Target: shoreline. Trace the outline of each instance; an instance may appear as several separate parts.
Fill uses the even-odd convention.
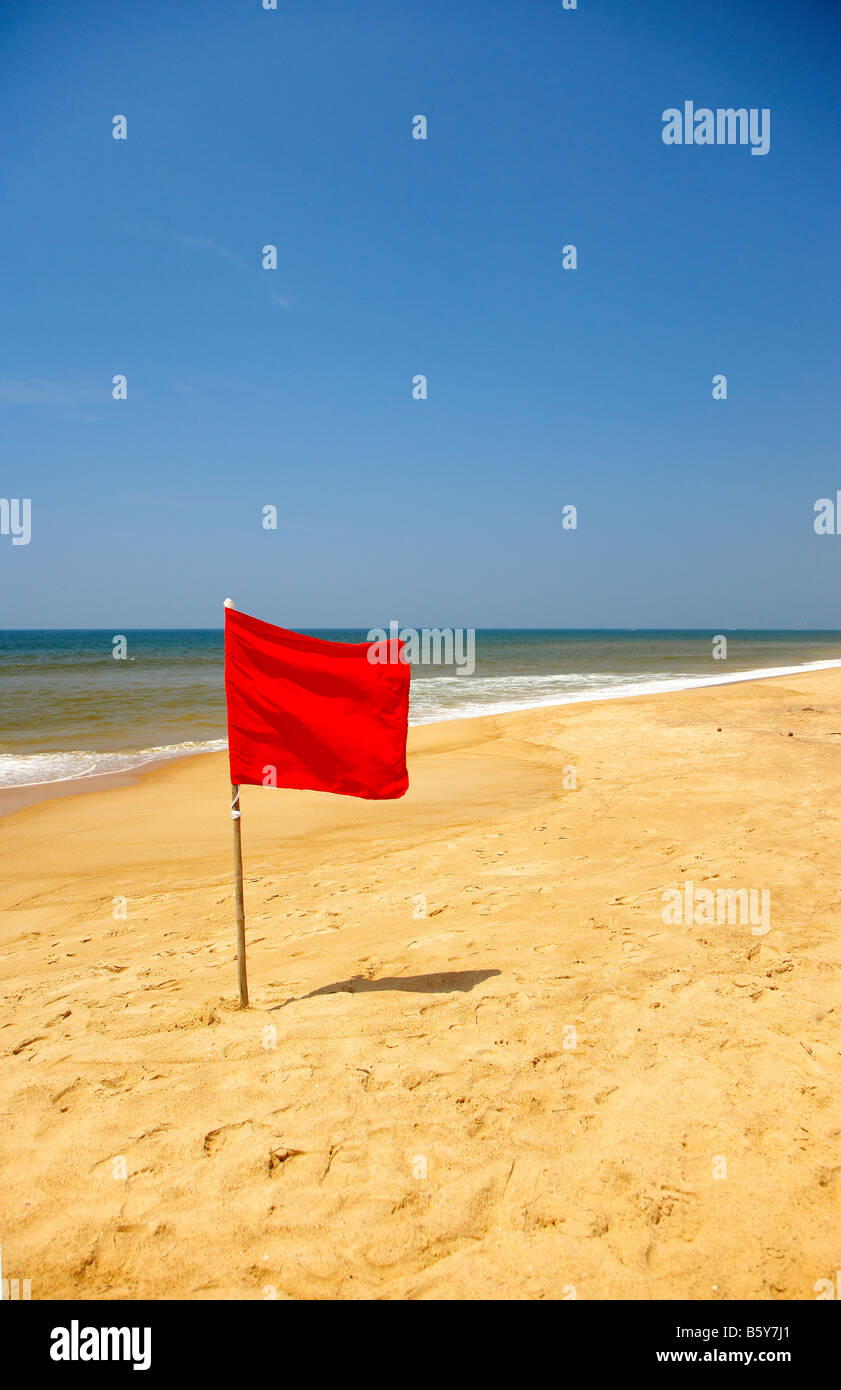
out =
[[[841,668],[840,658],[823,660],[790,667],[761,668],[706,677],[684,676],[644,682],[640,688],[575,693],[565,698],[500,707],[496,705],[478,713],[475,709],[449,714],[438,712],[433,718],[410,721],[409,728],[431,728],[465,721],[505,717],[510,715],[556,709],[577,705],[678,694],[685,692],[753,681],[770,680]],[[0,819],[43,801],[134,785],[146,775],[183,760],[228,751],[224,748],[197,748],[180,750],[156,757],[146,757],[134,765],[112,771],[76,775],[40,782],[0,785]],[[149,750],[137,750],[138,758]],[[207,740],[214,744],[223,740]]]

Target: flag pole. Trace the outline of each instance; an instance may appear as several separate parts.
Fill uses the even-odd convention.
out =
[[[231,783],[231,810],[233,833],[237,944],[238,978],[240,1008],[248,1007],[248,992],[246,966],[245,924],[241,832],[240,785]],[[235,605],[229,597],[224,600],[224,607],[233,609]]]

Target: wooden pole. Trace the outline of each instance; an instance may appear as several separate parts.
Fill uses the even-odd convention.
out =
[[[244,1008],[249,1005],[246,964],[245,926],[241,832],[240,786],[231,783],[231,810],[233,833],[237,944],[238,978],[240,1007]],[[225,607],[234,608],[233,601],[229,598],[224,602]]]
[[[248,1007],[248,993],[246,963],[245,928],[241,835],[241,818],[239,806],[239,797],[240,789],[238,784],[231,784],[233,829],[237,942],[238,978],[240,1007]]]

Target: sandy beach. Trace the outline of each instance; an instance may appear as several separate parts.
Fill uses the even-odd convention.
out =
[[[32,1298],[418,1298],[809,1299],[839,1265],[839,1027],[841,780],[841,670],[743,684],[422,726],[409,733],[411,789],[404,801],[380,803],[247,787],[242,793],[250,1008],[238,1010],[226,754],[187,758],[108,790],[50,800],[2,817],[0,1226],[4,1276],[31,1280]],[[664,924],[663,893],[685,886],[770,890],[770,931],[758,933],[748,924]]]

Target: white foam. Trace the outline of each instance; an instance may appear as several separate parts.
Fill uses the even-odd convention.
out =
[[[673,692],[698,688],[799,674],[841,667],[841,659],[830,659],[794,666],[767,668],[709,676],[692,676],[644,678],[595,673],[589,675],[567,676],[550,675],[482,678],[482,684],[537,684],[565,682],[565,687],[537,700],[533,697],[492,700],[466,701],[457,708],[444,708],[412,718],[410,722],[414,725],[513,712],[524,709],[560,706],[568,704]],[[467,694],[472,677],[436,678],[450,683],[461,681]],[[570,689],[570,681],[594,681],[593,687],[585,690]]]
[[[74,780],[138,768],[150,763],[202,752],[218,751],[227,747],[226,740],[211,740],[202,742],[186,741],[182,743],[120,752],[104,752],[77,750],[27,754],[0,754],[0,787],[22,787]]]
[[[683,691],[705,687],[795,675],[841,667],[841,659],[831,659],[794,666],[766,668],[707,676],[681,676],[635,677],[617,673],[555,674],[486,677],[448,676],[426,677],[413,673],[411,726],[586,702]],[[129,771],[159,761],[228,748],[226,739],[190,741],[135,750],[108,752],[78,750],[25,754],[0,754],[0,787],[23,787],[82,779],[120,771]],[[435,687],[445,686],[451,697],[457,686],[465,697],[456,705],[435,700]],[[548,693],[538,698],[540,688]]]

